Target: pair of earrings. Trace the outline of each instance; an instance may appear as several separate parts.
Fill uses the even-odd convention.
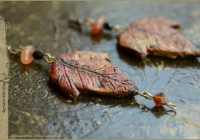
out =
[[[56,58],[47,53],[44,53],[38,50],[34,50],[33,46],[28,46],[22,49],[15,49],[7,48],[12,53],[21,53],[21,62],[26,65],[31,63],[34,59],[38,60],[43,59],[47,62],[52,64],[49,68],[48,72],[49,78],[52,82],[73,100],[76,100],[81,93],[87,93],[118,97],[131,96],[139,95],[147,99],[154,101],[156,107],[160,107],[166,105],[176,110],[176,105],[173,104],[167,101],[163,93],[152,95],[150,93],[141,91],[135,86],[134,82],[128,79],[116,66],[112,64],[107,54],[105,53],[99,53],[87,51],[77,51],[62,55]],[[104,17],[100,17],[95,21],[90,19],[82,20],[74,20],[70,19],[70,24],[78,26],[87,25],[91,25],[91,35],[96,36],[100,35],[104,29],[110,31],[114,30],[119,32],[118,41],[121,47],[130,49],[137,55],[142,58],[143,58],[149,55],[162,56],[173,58],[191,56],[199,56],[199,50],[174,29],[181,27],[178,23],[161,17],[151,18],[146,18],[132,22],[128,27],[124,29],[117,25],[111,26],[106,22]]]

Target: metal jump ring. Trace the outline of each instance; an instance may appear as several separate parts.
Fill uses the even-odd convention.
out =
[[[54,62],[56,58],[53,56],[52,56],[48,53],[44,53],[43,56],[44,54],[43,58],[46,62],[51,63],[53,63]]]

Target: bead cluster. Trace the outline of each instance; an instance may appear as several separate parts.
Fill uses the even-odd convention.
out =
[[[85,20],[79,19],[69,19],[69,24],[73,26],[75,25],[76,26],[81,27],[79,26],[84,25],[91,26],[91,30],[90,32],[92,36],[99,36],[102,32],[103,30],[112,31],[120,32],[120,31],[124,29],[119,25],[115,25],[111,26],[108,22],[107,23],[104,16],[100,16],[95,20],[94,20],[90,18],[84,19]]]
[[[96,36],[100,35],[103,30],[103,29],[108,31],[112,31],[113,30],[119,32],[123,29],[121,26],[117,25],[109,26],[111,25],[107,22],[106,21],[104,16],[99,16],[92,25],[91,31],[91,35]]]
[[[44,57],[43,53],[38,50],[36,50],[32,47],[34,46],[29,46],[31,45],[24,47],[21,52],[20,59],[22,64],[27,65],[31,63],[34,59],[38,60],[43,59],[43,55]]]

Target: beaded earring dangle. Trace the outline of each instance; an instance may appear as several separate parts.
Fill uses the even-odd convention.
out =
[[[127,96],[132,96],[139,95],[147,99],[154,101],[156,107],[160,107],[165,105],[175,110],[177,106],[167,101],[163,93],[152,95],[150,93],[141,91],[135,86],[134,82],[130,80],[114,65],[111,62],[108,55],[105,53],[100,53],[88,51],[77,51],[66,54],[61,55],[58,57],[53,56],[48,53],[44,53],[38,50],[35,50],[33,46],[30,45],[23,48],[17,49],[13,49],[10,47],[8,47],[8,51],[12,54],[20,54],[20,60],[23,65],[29,65],[35,60],[43,60],[46,62],[51,64],[48,71],[48,75],[50,80],[67,95],[70,99],[74,101],[78,98],[80,94],[83,94],[89,91],[90,93],[89,95],[95,94],[104,96],[117,97],[121,98]]]
[[[165,57],[175,59],[175,58],[194,57],[200,57],[200,52],[193,44],[177,31],[181,27],[179,23],[164,17],[154,17],[144,18],[137,20],[132,21],[127,27],[123,27],[119,25],[112,25],[106,21],[105,16],[100,16],[95,20],[90,18],[82,19],[77,19],[69,18],[69,25],[74,27],[90,26],[90,32],[92,36],[100,36],[104,31],[115,32],[119,33],[117,39],[119,48],[126,49],[130,51],[135,55],[141,58],[144,58],[148,56],[154,56]]]

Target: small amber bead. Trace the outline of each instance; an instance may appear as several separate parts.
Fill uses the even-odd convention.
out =
[[[158,93],[160,94],[155,94],[153,97],[154,102],[157,107],[159,107],[165,105],[166,105],[167,101],[163,93]]]
[[[34,50],[33,46],[29,45],[30,46],[26,46],[25,49],[24,47],[21,53],[20,60],[21,58],[21,63],[25,65],[26,65],[30,64],[33,60],[34,59],[32,55],[34,51]]]
[[[92,35],[97,36],[101,33],[104,27],[104,25],[106,22],[105,21],[105,17],[103,16],[101,16],[97,18],[95,22],[94,22],[92,26],[91,33]]]

